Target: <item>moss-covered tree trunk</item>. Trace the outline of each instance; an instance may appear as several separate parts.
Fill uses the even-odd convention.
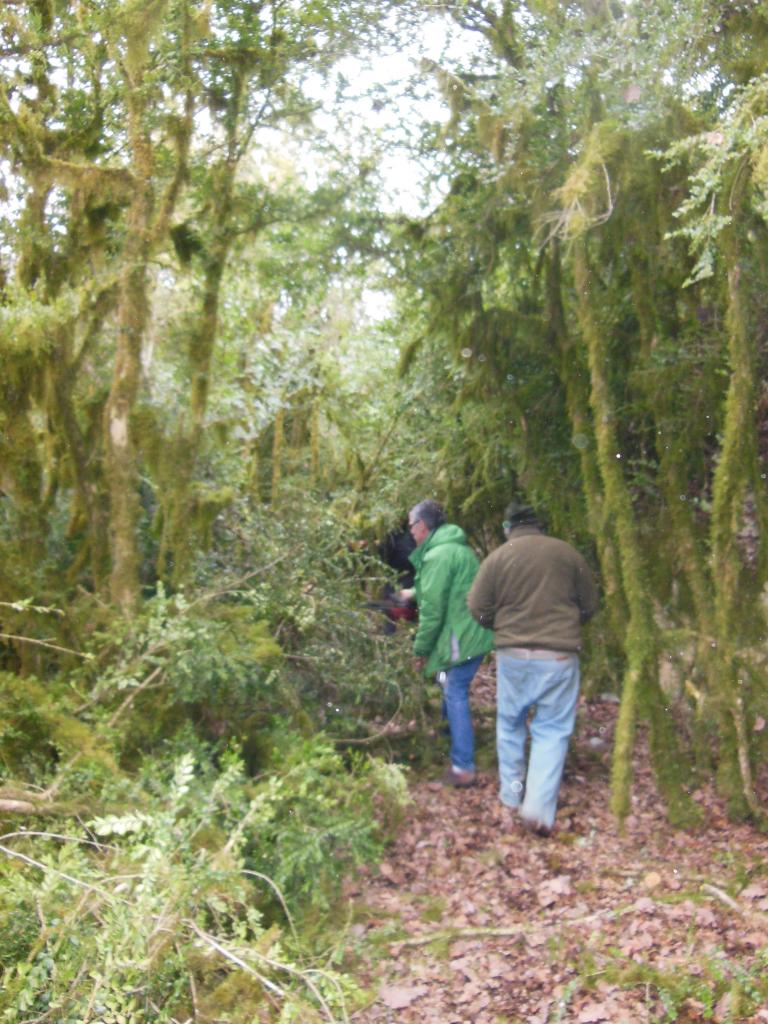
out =
[[[640,362],[645,404],[653,423],[658,463],[658,481],[662,502],[659,514],[664,521],[664,549],[669,552],[671,574],[681,573],[687,585],[692,605],[691,632],[697,681],[701,690],[689,682],[689,687],[696,698],[696,710],[692,725],[692,739],[697,762],[703,767],[711,767],[715,761],[715,751],[710,749],[711,738],[708,713],[709,695],[717,692],[720,669],[712,650],[714,623],[713,591],[704,546],[697,533],[693,503],[688,498],[690,483],[690,467],[700,461],[700,452],[691,448],[701,444],[701,438],[691,422],[689,431],[681,428],[678,389],[665,387],[663,372],[654,371],[653,350],[665,331],[661,304],[657,296],[658,283],[650,264],[648,254],[657,250],[660,243],[644,223],[636,226],[635,248],[630,259],[632,298],[640,334]],[[678,694],[667,694],[672,699],[677,699]]]
[[[0,488],[13,499],[16,534],[15,547],[19,570],[19,585],[26,586],[30,583],[29,574],[39,567],[43,559],[46,530],[45,511],[43,507],[43,470],[39,459],[35,433],[24,392],[5,387],[4,415],[0,421],[2,425],[2,438],[0,448],[3,466],[0,476]],[[30,596],[25,593],[17,592],[15,598]],[[9,389],[14,393],[10,398]]]
[[[681,762],[674,724],[659,685],[658,672],[658,638],[646,569],[641,555],[632,506],[621,464],[622,456],[617,437],[615,410],[609,382],[611,355],[605,328],[598,311],[603,298],[597,278],[590,270],[586,238],[581,238],[574,244],[574,267],[580,329],[587,351],[590,379],[590,400],[596,440],[597,458],[604,490],[607,514],[615,525],[624,594],[629,614],[625,643],[626,665],[614,746],[612,776],[612,808],[620,821],[629,813],[636,725],[641,714],[650,721],[652,763],[671,821],[682,823],[690,819],[692,809],[683,789],[685,769]]]
[[[170,456],[164,468],[163,527],[157,566],[159,575],[177,585],[183,581],[188,571],[191,553],[200,537],[193,538],[198,518],[196,514],[195,476],[198,464],[208,406],[212,359],[219,333],[219,316],[221,289],[231,248],[238,231],[233,209],[237,170],[249,127],[241,121],[249,78],[245,69],[236,65],[232,74],[224,116],[225,138],[223,156],[213,168],[210,177],[210,233],[203,245],[203,280],[200,312],[190,337],[188,356],[191,381],[188,418],[181,423],[177,437],[168,447]]]
[[[270,500],[273,505],[277,504],[279,500],[282,478],[282,468],[284,441],[285,410],[281,407],[276,414],[273,426],[272,457],[271,494]]]
[[[733,220],[726,233],[724,251],[727,267],[727,351],[730,374],[725,409],[722,447],[714,474],[711,540],[717,679],[716,697],[720,727],[720,745],[717,777],[719,788],[727,800],[730,815],[737,819],[749,814],[763,818],[754,790],[746,713],[750,700],[750,678],[740,650],[749,643],[754,633],[758,599],[753,580],[749,581],[739,540],[750,492],[761,485],[757,461],[756,410],[757,404],[756,358],[756,326],[750,314],[749,222],[748,217],[749,174],[741,163],[727,192]]]
[[[685,467],[691,461],[687,438],[681,430],[680,436],[670,437],[669,432],[673,414],[669,407],[675,397],[664,392],[662,379],[651,372],[652,349],[663,328],[657,306],[652,272],[646,253],[655,251],[659,241],[648,234],[641,225],[637,225],[638,237],[636,244],[642,251],[634,251],[631,261],[631,279],[633,308],[638,321],[640,340],[640,360],[646,383],[645,404],[654,425],[659,465],[658,477],[664,500],[662,515],[670,521],[672,542],[670,546],[678,565],[686,577],[693,601],[695,617],[700,630],[711,636],[712,622],[712,601],[703,548],[697,540],[690,503],[685,500],[688,484]]]
[[[138,524],[139,496],[136,441],[132,421],[132,415],[139,391],[142,347],[149,313],[148,276],[152,222],[155,205],[154,180],[154,153],[147,120],[148,100],[144,79],[149,63],[149,28],[128,23],[128,30],[135,33],[129,40],[123,64],[133,191],[125,222],[125,239],[121,255],[122,266],[119,278],[114,362],[110,392],[104,409],[105,473],[109,498],[111,562],[110,595],[113,603],[129,614],[137,603],[139,582]]]
[[[550,257],[547,264],[547,319],[557,357],[558,372],[565,392],[573,439],[579,453],[581,480],[587,512],[588,527],[595,541],[601,572],[601,588],[607,609],[612,639],[621,644],[626,631],[627,611],[621,584],[621,577],[613,528],[607,512],[595,447],[595,435],[589,403],[589,382],[576,347],[576,340],[569,333],[565,319],[562,297],[562,271],[559,240],[554,239],[550,246]]]
[[[192,334],[188,351],[191,379],[191,388],[188,421],[180,424],[178,436],[168,445],[163,474],[164,491],[163,500],[164,509],[163,526],[157,568],[160,576],[177,585],[185,578],[190,563],[190,553],[194,546],[192,535],[195,524],[193,487],[205,422],[210,383],[211,361],[218,335],[220,291],[233,234],[230,219],[234,166],[223,170],[214,203],[216,209],[214,235],[206,255],[200,315]]]
[[[53,356],[46,368],[46,407],[59,444],[66,451],[66,463],[70,469],[74,492],[74,497],[68,533],[71,539],[82,533],[81,545],[73,564],[74,575],[88,564],[94,590],[105,598],[109,592],[109,518],[100,473],[100,466],[78,420],[74,398],[77,374],[73,359],[71,331],[65,329],[59,333]],[[52,472],[61,472],[56,466]]]
[[[314,488],[318,485],[320,477],[320,404],[319,397],[316,395],[312,397],[310,415],[310,483]]]

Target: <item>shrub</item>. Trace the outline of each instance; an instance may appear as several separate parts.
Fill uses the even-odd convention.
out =
[[[265,779],[249,782],[238,754],[228,750],[217,762],[197,763],[188,753],[171,766],[159,760],[143,777],[155,779],[152,793],[144,786],[132,793],[130,803],[87,822],[87,830],[63,821],[46,835],[20,832],[3,837],[0,867],[0,903],[11,926],[0,937],[0,1020],[11,1022],[46,1014],[65,1024],[98,1018],[106,1024],[151,1020],[160,1024],[193,1016],[195,1003],[208,1000],[224,986],[248,997],[237,1013],[241,1020],[335,1020],[355,987],[347,980],[308,964],[297,924],[305,907],[318,902],[327,907],[335,890],[338,869],[380,854],[383,832],[371,817],[375,795],[384,792],[393,811],[403,803],[403,781],[397,770],[360,759],[350,772],[326,741],[304,741],[290,733],[281,733],[274,749],[281,768]]]

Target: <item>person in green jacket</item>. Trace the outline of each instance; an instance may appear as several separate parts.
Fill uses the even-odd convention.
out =
[[[413,648],[415,669],[428,675],[436,675],[444,691],[443,713],[448,722],[451,741],[450,762],[442,777],[443,784],[459,788],[470,786],[475,782],[474,737],[469,698],[470,685],[483,658],[493,648],[493,633],[479,625],[468,612],[466,599],[480,563],[469,546],[464,531],[456,525],[447,523],[441,506],[433,499],[427,499],[412,507],[407,524],[417,547],[409,557],[415,569],[414,592],[420,615]]]

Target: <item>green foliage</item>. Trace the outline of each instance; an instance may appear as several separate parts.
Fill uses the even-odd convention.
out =
[[[691,165],[689,194],[673,213],[683,226],[669,233],[669,238],[684,237],[697,259],[685,285],[713,276],[717,258],[721,251],[723,231],[733,223],[733,209],[715,200],[731,188],[736,174],[753,176],[752,209],[764,223],[768,218],[768,195],[766,191],[768,163],[768,115],[765,108],[768,95],[768,80],[761,76],[729,97],[729,109],[719,122],[694,136],[675,140],[664,154],[655,154],[664,159],[667,169],[683,161]]]
[[[77,755],[82,765],[107,771],[114,770],[114,760],[110,745],[104,736],[77,717],[73,692],[59,681],[45,685],[32,677],[23,677],[7,672],[0,672],[0,697],[5,711],[0,729],[0,771],[4,777],[34,782],[50,776],[58,763]]]
[[[84,596],[64,615],[64,629],[86,633],[89,658],[66,670],[56,685],[44,692],[35,680],[3,675],[9,709],[1,746],[8,774],[31,779],[44,764],[51,771],[58,760],[73,783],[111,748],[124,770],[137,767],[144,754],[196,740],[217,747],[233,739],[242,745],[252,772],[263,770],[268,758],[263,738],[276,716],[303,732],[322,728],[334,736],[364,741],[398,713],[404,721],[420,718],[424,711],[422,687],[410,678],[408,633],[387,637],[381,630],[382,619],[364,607],[390,577],[388,570],[356,545],[359,537],[328,508],[305,496],[276,516],[239,503],[217,519],[213,548],[198,564],[200,590],[167,594],[161,586],[133,618],[113,616]],[[55,718],[52,701],[60,701],[62,712]]]
[[[603,962],[603,969],[599,973],[608,982],[626,988],[642,986],[646,991],[649,1004],[654,1007],[654,1019],[667,1024],[675,1024],[687,1010],[694,1009],[700,1019],[712,1020],[719,1003],[726,997],[726,1005],[718,1009],[724,1024],[745,1020],[763,1005],[767,994],[762,962],[749,971],[721,951],[717,951],[710,956],[696,959],[695,964],[679,965],[673,969],[648,963]]]
[[[356,864],[373,860],[382,854],[382,832],[398,822],[408,799],[403,776],[398,768],[361,756],[353,756],[346,768],[343,759],[323,737],[304,738],[294,733],[275,735],[269,768],[273,774],[263,788],[268,794],[269,817],[261,813],[255,845],[246,850],[246,859],[254,868],[270,877],[291,901],[327,909],[338,895],[340,884]]]
[[[133,764],[142,751],[151,750],[166,741],[186,722],[193,721],[201,736],[215,742],[235,734],[240,736],[272,685],[271,675],[281,658],[281,649],[252,605],[234,603],[230,595],[189,600],[181,593],[168,598],[161,588],[134,619],[117,618],[92,634],[89,642],[98,657],[72,673],[73,685],[90,690],[91,696],[84,711],[91,722],[114,733],[123,764]]]
[[[294,921],[312,904],[328,905],[340,869],[380,853],[383,832],[370,816],[374,794],[394,809],[403,806],[403,783],[396,771],[360,762],[351,774],[323,740],[306,743],[288,732],[276,738],[274,774],[262,783],[248,784],[240,759],[230,751],[215,765],[210,759],[196,763],[189,753],[171,764],[160,761],[144,768],[152,789],[132,787],[121,794],[121,806],[88,822],[88,838],[65,822],[41,836],[16,833],[4,837],[0,865],[0,905],[9,924],[0,941],[0,963],[4,964],[0,1019],[15,1022],[32,1013],[54,1013],[60,1021],[142,1019],[170,1022],[189,1014],[196,993],[207,1002],[227,984],[248,998],[237,1011],[259,1021],[270,1006],[282,1007],[281,1021],[300,1019],[337,1020],[355,989],[349,981],[307,960]],[[267,862],[282,872],[283,888],[261,870]]]
[[[327,503],[308,495],[295,493],[277,508],[254,509],[244,502],[230,509],[217,525],[217,543],[209,558],[198,566],[202,579],[220,579],[222,552],[226,552],[226,571],[237,579],[225,608],[230,627],[245,614],[266,622],[269,633],[280,645],[283,654],[277,669],[264,680],[256,709],[260,716],[295,715],[297,724],[325,729],[331,736],[359,737],[371,732],[371,721],[386,721],[400,708],[404,717],[414,717],[421,706],[421,689],[410,680],[408,635],[384,636],[378,618],[365,607],[366,599],[376,597],[391,573],[358,543],[371,533],[345,519],[343,505],[338,515]],[[232,611],[236,607],[250,609],[250,613]]]

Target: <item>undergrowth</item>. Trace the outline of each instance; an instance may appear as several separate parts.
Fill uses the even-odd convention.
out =
[[[70,643],[85,657],[64,656],[48,663],[38,677],[0,671],[0,800],[12,810],[0,827],[0,1021],[72,1024],[127,1024],[344,1022],[365,996],[339,966],[344,913],[341,882],[357,865],[378,859],[408,800],[404,772],[372,754],[369,733],[418,706],[422,692],[403,693],[406,639],[384,638],[365,608],[366,582],[372,571],[340,537],[338,522],[314,509],[312,531],[302,532],[284,516],[279,522],[251,513],[238,523],[239,535],[256,539],[229,544],[233,525],[222,523],[217,551],[199,564],[196,584],[171,593],[158,584],[134,617],[120,618],[83,593],[74,598],[65,616]]]
[[[111,795],[115,810],[82,820],[49,822],[46,828],[18,828],[0,838],[0,913],[9,926],[0,937],[1,986],[0,1021],[54,1019],[60,1024],[164,1022],[227,1019],[203,1015],[200,1006],[218,1004],[217,990],[239,990],[238,1021],[344,1021],[359,995],[354,984],[333,967],[329,950],[306,941],[301,923],[313,909],[327,910],[338,897],[340,877],[355,864],[381,855],[387,826],[395,821],[406,800],[403,777],[395,768],[362,757],[347,766],[322,737],[304,742],[294,734],[282,733],[274,755],[283,762],[259,780],[248,779],[241,757],[232,750],[201,763],[188,753],[172,764],[148,763],[134,786],[117,785]]]
[[[588,956],[578,965],[580,984],[590,988],[593,978],[599,977],[602,982],[627,989],[640,987],[644,991],[646,1003],[654,1021],[664,1024],[673,1024],[688,1020],[718,1021],[722,1024],[736,1024],[751,1017],[768,1000],[768,982],[765,977],[768,964],[768,945],[757,956],[754,963],[747,967],[728,956],[724,950],[714,950],[707,956],[697,956],[695,962],[667,965],[627,959],[617,950],[609,950],[608,958]]]

